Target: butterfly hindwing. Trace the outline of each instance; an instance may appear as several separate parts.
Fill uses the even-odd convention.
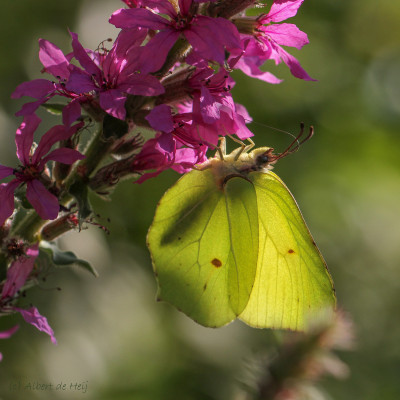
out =
[[[281,328],[295,330],[304,330],[309,315],[335,306],[335,297],[332,280],[327,269],[325,262],[316,245],[306,225],[298,207],[293,197],[283,182],[273,172],[252,172],[248,178],[253,182],[257,197],[259,221],[259,248],[256,278],[249,301],[244,312],[238,317],[251,326],[263,328]]]

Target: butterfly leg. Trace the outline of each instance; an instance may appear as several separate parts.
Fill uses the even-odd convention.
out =
[[[217,146],[217,151],[216,155],[218,154],[221,160],[224,160],[224,158],[226,154],[226,140],[223,136],[219,138],[220,143],[218,147]]]
[[[250,138],[246,139],[251,143],[249,145],[245,145],[245,143],[238,139],[237,139],[231,135],[228,135],[233,141],[239,144],[240,144],[241,147],[237,150],[237,153],[235,157],[235,161],[239,159],[240,155],[244,152],[245,153],[252,149],[255,145],[255,144]]]
[[[225,137],[220,137],[219,139],[220,143],[219,144],[216,148],[217,152],[216,151],[215,157],[219,156],[220,160],[224,161],[223,160],[226,155],[226,142]],[[193,169],[200,171],[206,170],[207,169],[211,167],[211,165],[208,160],[205,163],[193,166]]]

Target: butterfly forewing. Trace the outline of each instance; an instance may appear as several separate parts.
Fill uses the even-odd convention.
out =
[[[254,234],[254,223],[257,227],[257,207],[250,202],[255,201],[255,192],[251,183],[243,180],[250,188],[242,188],[241,182],[227,185],[228,193],[216,187],[213,175],[209,169],[204,171],[193,171],[183,176],[164,196],[159,203],[156,214],[148,235],[148,245],[152,256],[154,268],[158,282],[158,297],[172,304],[199,323],[206,326],[221,326],[233,320],[246,306],[254,280],[258,248],[257,229]],[[245,212],[252,208],[256,211]]]

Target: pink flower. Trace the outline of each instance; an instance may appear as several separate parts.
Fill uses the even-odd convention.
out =
[[[201,146],[194,148],[184,148],[180,142],[169,133],[162,134],[157,134],[155,138],[148,140],[144,145],[140,153],[136,156],[132,166],[133,172],[144,172],[150,170],[156,170],[153,172],[148,172],[141,176],[135,183],[141,183],[150,178],[157,176],[163,171],[170,168],[180,173],[190,172],[194,165],[206,161],[206,156],[207,146]]]
[[[235,67],[240,69],[248,75],[272,83],[280,83],[280,80],[270,73],[261,71],[259,68],[268,58],[274,60],[276,64],[283,62],[288,66],[293,76],[301,79],[314,81],[301,66],[298,60],[283,49],[281,46],[288,46],[300,49],[309,42],[306,34],[298,29],[296,25],[284,23],[280,24],[275,24],[294,16],[304,0],[275,0],[271,7],[270,12],[255,19],[252,28],[252,36],[244,35],[242,41],[243,48],[245,49],[244,55],[240,58]]]
[[[39,254],[38,244],[36,244],[31,246],[27,249],[26,254],[21,256],[15,261],[10,266],[7,271],[7,278],[2,290],[1,296],[1,300],[14,297],[18,290],[24,285],[27,278],[31,272],[33,268],[36,259]]]
[[[225,60],[225,48],[241,49],[238,31],[232,22],[223,18],[213,18],[193,13],[195,2],[191,0],[179,0],[179,12],[168,0],[146,1],[146,5],[154,11],[144,8],[120,9],[111,16],[110,22],[119,28],[125,29],[136,28],[143,28],[160,31],[147,43],[142,52],[141,58],[145,72],[153,72],[159,70],[165,62],[168,53],[179,37],[183,35],[193,47],[193,51],[197,56],[210,61],[216,61],[222,65]]]
[[[251,120],[244,107],[233,102],[233,98],[227,98],[218,105],[218,119],[209,123],[205,122],[201,111],[200,102],[194,102],[192,111],[189,111],[190,107],[178,106],[178,109],[184,112],[172,115],[171,107],[164,104],[154,107],[146,118],[153,129],[164,132],[163,139],[163,144],[176,140],[182,145],[192,148],[202,147],[215,148],[218,144],[219,136],[232,135],[236,135],[239,139],[244,140],[254,135],[246,126]],[[167,144],[165,148],[171,148],[171,144]]]
[[[7,339],[11,337],[19,328],[19,325],[17,325],[5,331],[0,332],[0,339]],[[0,361],[2,361],[3,357],[1,352],[0,355]]]
[[[206,146],[214,148],[218,142],[218,133],[216,124],[206,124],[201,120],[195,123],[193,117],[193,113],[189,112],[172,115],[172,109],[168,106],[163,104],[153,108],[146,118],[153,129],[163,132],[162,139],[158,144],[168,153],[174,149],[177,141],[181,146],[186,146],[193,149]]]
[[[85,157],[76,150],[67,148],[58,148],[48,153],[56,142],[70,138],[83,124],[76,124],[71,127],[60,125],[55,126],[43,135],[37,147],[31,155],[34,133],[42,120],[34,114],[26,116],[17,131],[15,140],[17,149],[17,156],[21,164],[16,169],[0,165],[0,179],[13,175],[16,177],[11,182],[0,184],[0,227],[13,212],[14,208],[14,192],[21,184],[27,184],[26,195],[27,199],[35,209],[42,219],[55,219],[59,211],[59,205],[57,197],[48,191],[43,183],[44,179],[42,174],[45,168],[47,162],[51,160],[66,164],[71,164]]]
[[[15,114],[18,116],[24,116],[33,114],[39,106],[45,103],[57,94],[72,100],[69,105],[66,106],[64,110],[73,114],[69,119],[70,124],[80,117],[81,112],[79,103],[87,100],[86,96],[82,95],[81,91],[73,92],[66,89],[65,85],[69,78],[70,74],[70,57],[66,57],[60,49],[52,43],[43,39],[39,39],[39,58],[44,67],[42,71],[52,75],[57,81],[50,81],[46,79],[37,79],[30,81],[24,82],[16,88],[11,97],[15,99],[25,96],[36,98],[38,100],[33,102],[24,104],[22,108]]]
[[[29,275],[33,268],[35,261],[39,254],[39,247],[37,243],[29,247],[24,255],[20,256],[17,260],[12,263],[7,272],[7,278],[2,290],[1,301],[6,301],[14,296],[17,292],[25,283]],[[12,306],[3,306],[2,311],[7,312],[12,312],[16,311],[20,313],[26,322],[34,326],[39,330],[49,334],[53,343],[57,344],[52,328],[49,325],[46,318],[41,315],[35,307],[32,307],[28,310]],[[5,332],[0,332],[0,339],[9,337],[19,328],[16,325],[15,327]]]
[[[217,73],[212,69],[207,66],[202,68],[197,68],[195,73],[190,78],[188,81],[188,88],[190,88],[193,99],[193,109],[200,112],[202,119],[205,123],[211,124],[220,119],[220,110],[221,106],[225,101],[227,99],[231,100],[232,98],[230,90],[234,87],[235,83],[226,70],[222,69]]]
[[[155,96],[163,93],[164,89],[158,79],[153,76],[141,73],[141,68],[138,55],[139,46],[147,34],[142,31],[134,30],[121,32],[110,51],[104,50],[92,53],[90,57],[79,41],[76,33],[71,33],[73,39],[72,44],[74,57],[79,61],[84,70],[72,65],[70,77],[66,85],[66,89],[73,92],[95,93],[99,95],[100,106],[108,113],[119,119],[125,119],[126,112],[125,108],[126,94],[148,96]]]
[[[39,313],[36,307],[32,307],[27,310],[15,307],[14,310],[20,312],[20,313],[26,322],[34,326],[39,330],[48,334],[50,337],[53,344],[57,344],[57,341],[54,335],[54,331],[53,330],[48,323],[47,319]]]

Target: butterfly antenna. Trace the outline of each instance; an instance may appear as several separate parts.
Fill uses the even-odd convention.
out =
[[[309,132],[307,136],[300,141],[300,138],[303,136],[304,132],[304,123],[300,123],[300,131],[299,133],[288,147],[282,153],[278,154],[274,160],[275,161],[276,161],[290,154],[292,154],[298,150],[302,144],[309,140],[314,134],[314,130],[313,126],[310,126]]]
[[[277,128],[266,124],[257,122],[252,120],[245,119],[246,123],[252,123],[260,126],[265,127],[274,131],[275,131],[279,132],[284,133],[294,138],[296,138],[296,136],[292,133],[288,131]]]

